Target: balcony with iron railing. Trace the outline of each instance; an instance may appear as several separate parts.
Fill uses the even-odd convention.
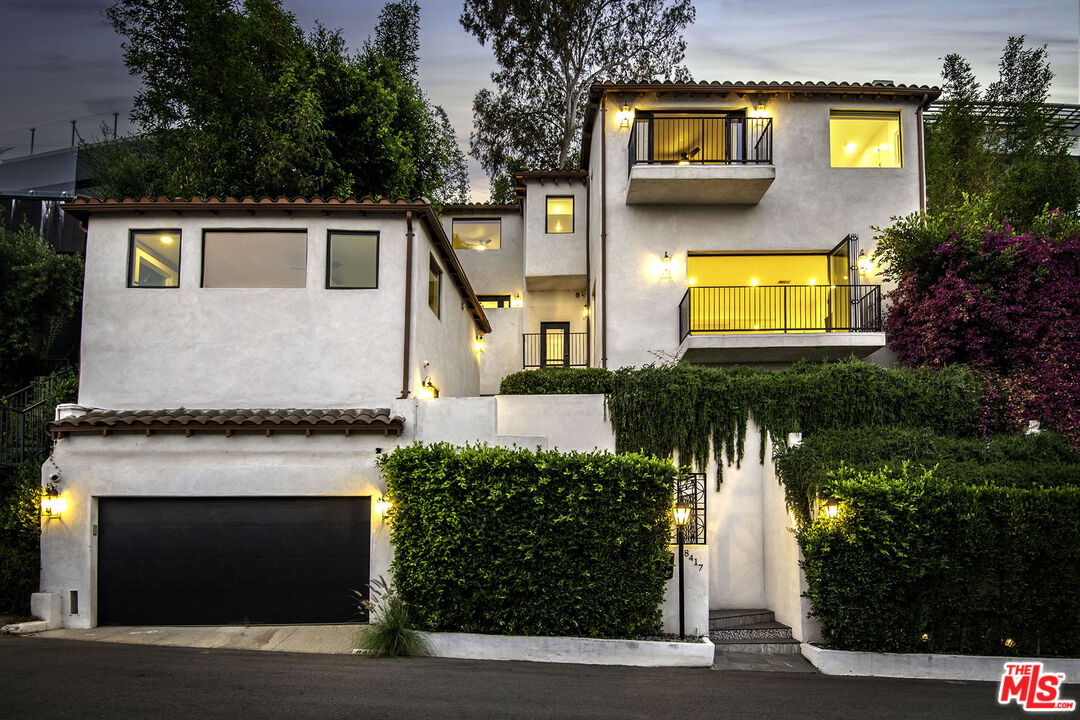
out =
[[[545,367],[589,367],[588,350],[588,334],[584,332],[548,332],[546,333],[525,333],[522,337],[523,360],[522,369],[531,369]]]
[[[880,285],[790,285],[752,286],[688,287],[679,306],[680,355],[693,362],[783,362],[801,359],[838,359],[852,355],[863,357],[884,346]]]
[[[772,119],[767,117],[747,117],[741,113],[638,113],[631,129],[627,150],[629,183],[626,204],[757,204],[774,181]]]

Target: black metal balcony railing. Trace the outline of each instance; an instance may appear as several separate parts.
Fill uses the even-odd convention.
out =
[[[550,332],[545,335],[538,333],[523,333],[523,369],[546,367],[588,367],[587,344],[587,333],[583,332],[566,333],[560,332]]]
[[[778,285],[766,286],[689,287],[679,305],[679,322],[680,342],[691,334],[745,333],[840,332],[880,332],[882,327],[880,285]]]
[[[768,164],[773,162],[772,118],[748,118],[741,115],[713,114],[709,115],[640,116],[636,119],[631,130],[628,147],[628,173],[637,163],[654,164],[708,165],[713,164]]]

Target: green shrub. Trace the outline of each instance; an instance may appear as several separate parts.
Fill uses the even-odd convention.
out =
[[[504,377],[500,386],[500,394],[508,395],[537,394],[607,394],[610,390],[611,372],[602,368],[541,368],[536,370],[520,371]]]
[[[799,363],[778,373],[744,367],[721,369],[682,364],[620,369],[613,374],[608,406],[619,452],[641,452],[667,458],[678,447],[681,459],[703,467],[711,458],[710,446],[737,464],[743,457],[747,422],[752,417],[763,430],[759,457],[764,460],[766,433],[777,447],[785,447],[788,433],[897,424],[913,427],[925,427],[942,434],[974,434],[981,420],[980,403],[984,388],[973,372],[960,366],[942,369],[890,370],[871,363],[854,360],[837,363]]]
[[[361,628],[357,641],[359,649],[367,654],[384,657],[400,657],[429,655],[428,643],[415,627],[411,620],[410,608],[384,579],[380,577],[368,584],[371,597],[365,597],[360,593],[359,607],[369,615],[369,625]]]
[[[444,630],[519,635],[632,636],[653,634],[660,631],[665,569],[670,569],[669,540],[672,493],[676,470],[669,462],[632,455],[545,452],[484,446],[456,447],[445,444],[413,445],[396,449],[380,461],[393,505],[388,515],[395,552],[392,567],[394,585],[420,624]]]
[[[1080,487],[1032,487],[974,486],[937,478],[932,470],[912,471],[905,467],[868,472],[845,469],[830,475],[822,491],[841,501],[837,518],[819,517],[797,532],[813,615],[822,621],[825,640],[838,649],[884,652],[935,652],[992,655],[1076,656],[1080,651],[1080,544]],[[1004,640],[1012,639],[1016,646],[1007,648]],[[930,642],[920,641],[925,632]]]
[[[895,427],[865,427],[853,429],[826,430],[807,435],[799,447],[778,449],[774,457],[779,478],[784,485],[788,503],[801,523],[809,522],[809,503],[817,496],[829,473],[843,465],[855,471],[873,471],[885,468],[899,470],[902,463],[909,463],[913,469],[935,469],[934,478],[961,484],[1030,487],[1080,486],[1080,456],[1061,435],[1048,431],[1030,435],[999,435],[988,438],[952,437],[924,430]]]
[[[40,523],[39,506],[41,493],[40,464],[39,460],[29,460],[0,474],[0,611],[28,614],[30,595],[38,590],[40,565]]]

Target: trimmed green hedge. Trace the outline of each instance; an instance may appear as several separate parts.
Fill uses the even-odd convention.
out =
[[[414,612],[417,623],[444,630],[519,635],[565,635],[605,637],[650,635],[660,631],[665,572],[670,570],[669,539],[673,483],[677,472],[672,463],[628,454],[539,452],[484,446],[455,447],[447,444],[415,445],[398,448],[380,460],[393,506],[388,515],[395,554],[391,569],[395,587]]]
[[[1026,487],[1080,486],[1080,456],[1061,435],[1050,431],[1029,435],[999,435],[984,439],[980,438],[943,436],[930,431],[896,427],[864,427],[851,429],[821,431],[806,436],[799,447],[779,450],[774,457],[778,476],[784,485],[788,503],[801,523],[809,522],[809,506],[827,480],[828,474],[843,465],[855,471],[872,471],[884,468],[899,470],[903,463],[910,463],[912,469],[935,469],[934,478],[963,484]]]
[[[536,370],[521,371],[505,376],[500,384],[500,394],[509,395],[550,394],[605,394],[611,391],[611,372],[602,368],[541,368]]]
[[[822,621],[825,640],[838,649],[886,652],[932,652],[992,655],[1080,656],[1080,522],[1080,487],[1031,487],[973,486],[937,478],[931,470],[916,473],[903,468],[857,473],[847,469],[830,476],[822,491],[841,501],[837,518],[819,517],[797,533],[814,616]]]

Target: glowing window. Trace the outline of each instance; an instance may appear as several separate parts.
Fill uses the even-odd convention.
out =
[[[497,219],[491,219],[459,220],[455,219],[452,223],[452,230],[453,248],[458,249],[471,249],[479,251],[500,249],[501,239],[501,221]]]
[[[546,199],[547,209],[546,232],[550,234],[574,232],[574,198],[570,196],[548,196]]]
[[[830,154],[832,167],[902,167],[902,152],[900,115],[899,111],[863,111],[831,110],[830,115]]]
[[[181,235],[180,230],[139,230],[130,232],[129,270],[128,287],[178,287],[179,281],[180,244]]]

